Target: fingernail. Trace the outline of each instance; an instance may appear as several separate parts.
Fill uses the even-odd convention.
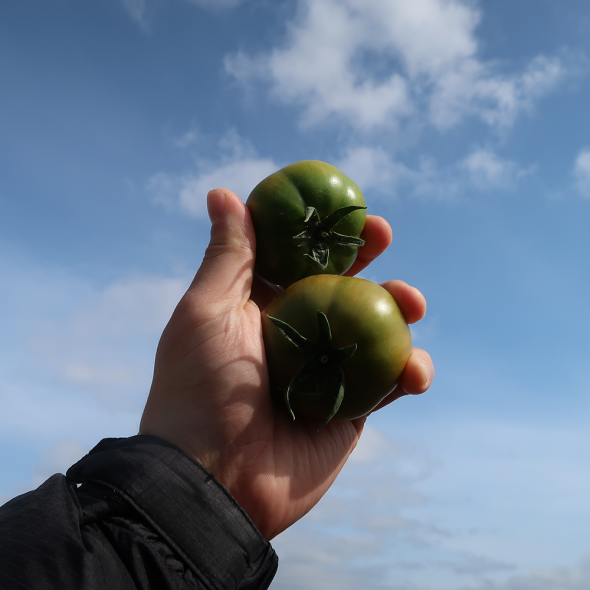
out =
[[[219,191],[215,190],[210,190],[207,196],[207,208],[208,212],[211,222],[213,222],[226,214],[227,210],[227,204],[225,195]]]

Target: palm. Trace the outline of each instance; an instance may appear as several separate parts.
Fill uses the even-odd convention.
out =
[[[187,315],[183,304],[179,305],[162,337],[150,399],[142,425],[142,430],[163,436],[195,457],[223,483],[251,517],[266,538],[272,538],[300,518],[313,507],[330,486],[357,442],[363,420],[352,422],[335,420],[318,432],[317,427],[298,420],[293,421],[283,407],[275,407],[270,395],[261,331],[260,309],[250,300],[246,305],[233,307],[229,312],[202,322],[202,318],[192,318],[200,329],[192,331],[192,338],[186,338]],[[150,423],[149,416],[157,416],[165,425],[164,414],[183,415],[183,423],[164,436]],[[179,375],[173,391],[167,383],[165,398],[159,397],[161,373]],[[173,359],[161,351],[175,350]]]

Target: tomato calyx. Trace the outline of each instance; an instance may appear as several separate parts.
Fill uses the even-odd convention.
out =
[[[357,349],[357,343],[341,348],[336,348],[332,343],[332,338],[330,326],[327,316],[318,310],[318,326],[319,336],[317,344],[303,336],[287,323],[277,318],[267,316],[285,337],[304,355],[306,360],[292,378],[284,393],[284,402],[293,419],[295,419],[295,415],[291,407],[289,399],[291,394],[308,397],[323,398],[330,395],[331,390],[330,385],[336,383],[337,392],[328,416],[320,428],[324,426],[334,417],[341,405],[344,398],[345,388],[345,376],[341,366],[343,362],[352,356]],[[296,390],[295,385],[308,380],[313,380],[315,388],[315,392],[307,392]]]
[[[332,228],[342,219],[354,211],[367,208],[360,206],[347,206],[337,209],[322,219],[320,217],[315,207],[307,207],[305,211],[304,222],[307,224],[305,230],[292,238],[295,240],[302,240],[298,247],[305,247],[309,248],[309,252],[304,254],[314,260],[324,270],[327,266],[329,258],[329,247],[333,245],[354,246],[360,247],[364,245],[365,241],[359,238],[338,233]]]

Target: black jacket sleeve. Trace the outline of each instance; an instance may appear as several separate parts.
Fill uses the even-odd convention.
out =
[[[126,439],[105,439],[64,475],[54,475],[36,490],[15,498],[0,508],[0,590],[72,589],[77,590],[140,590],[149,589],[264,590],[268,588],[277,569],[278,559],[272,548],[232,496],[207,470],[176,447],[157,437],[140,435]]]

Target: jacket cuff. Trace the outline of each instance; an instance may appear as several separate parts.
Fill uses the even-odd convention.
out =
[[[243,509],[220,482],[199,463],[171,443],[152,435],[138,435],[130,438],[105,439],[67,471],[66,477],[76,483],[92,483],[105,486],[135,508],[153,529],[170,543],[188,565],[207,587],[249,590],[268,588],[278,568],[278,557]]]

